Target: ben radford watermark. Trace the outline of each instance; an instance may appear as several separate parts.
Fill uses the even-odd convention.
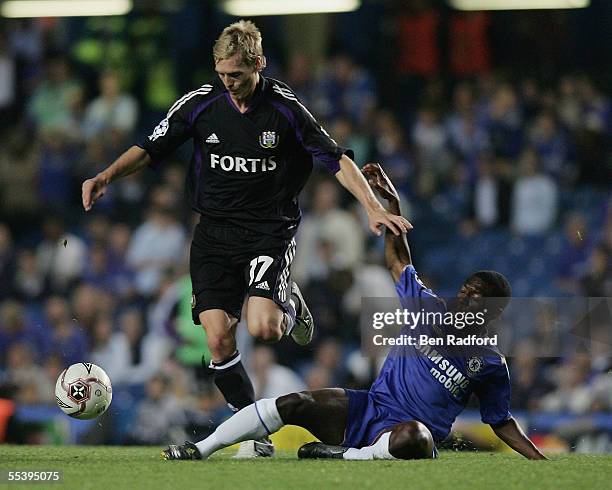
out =
[[[397,298],[363,298],[360,321],[362,353],[366,356],[376,356],[385,355],[389,348],[398,347],[400,355],[429,355],[434,348],[437,352],[464,357],[491,355],[493,349],[506,356],[525,355],[526,346],[535,357],[556,357],[578,352],[589,353],[594,356],[612,355],[612,298],[512,298],[486,298],[468,302],[455,298],[404,298],[401,304]]]
[[[450,334],[444,336],[436,337],[426,334],[411,335],[409,334],[400,334],[399,336],[387,338],[383,335],[374,335],[372,339],[374,346],[413,346],[417,347],[426,345],[433,346],[498,346],[498,337],[496,333],[490,337],[481,337],[474,334],[466,336],[458,336]]]

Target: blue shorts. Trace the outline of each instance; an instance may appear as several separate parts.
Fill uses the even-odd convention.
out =
[[[385,429],[389,429],[399,423],[407,421],[405,420],[395,420],[384,407],[376,405],[371,394],[366,390],[360,390],[344,389],[349,399],[349,410],[345,432],[345,436],[342,446],[347,447],[359,448],[371,445]]]
[[[372,445],[383,432],[390,429],[395,425],[413,420],[417,418],[404,415],[400,418],[379,404],[376,404],[370,392],[366,390],[360,390],[344,389],[349,399],[348,414],[344,440],[342,446],[347,447],[360,448]],[[437,450],[434,445],[434,452],[433,457],[437,458]]]

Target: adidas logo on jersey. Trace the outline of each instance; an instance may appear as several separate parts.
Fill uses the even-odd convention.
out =
[[[215,133],[213,133],[204,141],[207,143],[212,144],[216,144],[220,143],[220,141]]]
[[[263,282],[255,286],[256,289],[261,289],[269,291],[270,289],[268,284],[267,281],[263,281]]]

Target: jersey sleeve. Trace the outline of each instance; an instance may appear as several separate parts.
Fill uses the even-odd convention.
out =
[[[406,297],[409,298],[419,298],[423,297],[430,298],[435,298],[437,297],[431,289],[427,288],[418,276],[417,272],[412,265],[407,265],[396,284],[396,290],[400,298]]]
[[[191,127],[179,111],[161,120],[148,137],[142,139],[137,145],[146,150],[149,155],[154,162],[159,162],[172,153],[191,136]]]
[[[275,82],[273,86],[273,91],[280,96],[273,104],[278,110],[286,116],[294,130],[297,139],[306,151],[324,164],[333,174],[340,170],[339,161],[343,154],[347,154],[351,158],[355,158],[352,150],[341,147],[336,142],[318,122],[305,106],[298,99],[288,87]]]
[[[510,407],[511,389],[509,375],[505,359],[502,357],[489,375],[484,378],[479,387],[475,392],[479,400],[480,406],[481,419],[483,423],[491,425],[499,424],[511,418]]]
[[[201,97],[211,93],[213,86],[208,84],[184,95],[174,103],[168,112],[165,118],[161,120],[150,135],[136,144],[146,150],[153,161],[157,163],[173,153],[176,149],[192,136],[192,123],[194,107]]]
[[[417,272],[412,265],[407,265],[396,284],[396,291],[399,297],[402,307],[407,310],[418,311],[422,309],[429,312],[444,312],[446,309],[444,302],[429,288],[424,284],[418,276]]]

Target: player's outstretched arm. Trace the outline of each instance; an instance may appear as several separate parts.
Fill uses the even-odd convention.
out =
[[[355,196],[364,207],[368,216],[370,228],[372,232],[379,236],[381,235],[380,226],[383,225],[394,234],[399,236],[413,227],[411,224],[399,214],[392,213],[384,208],[373,193],[365,179],[353,161],[347,155],[343,155],[340,160],[340,171],[336,172],[336,177],[341,184]]]
[[[152,161],[148,153],[143,149],[138,146],[132,146],[118,158],[107,168],[94,177],[83,182],[82,187],[82,201],[84,209],[87,211],[91,210],[93,204],[105,194],[107,187],[112,181],[135,172],[149,165]]]
[[[536,460],[548,459],[535,445],[526,435],[520,427],[514,418],[511,418],[499,425],[491,426],[496,435],[510,447],[522,455],[529,459]]]
[[[392,275],[393,279],[397,282],[406,266],[412,263],[409,246],[405,234],[397,236],[391,233],[387,230],[385,237],[385,258],[386,264]],[[369,185],[388,203],[388,209],[392,214],[401,215],[399,196],[390,179],[385,173],[380,165],[376,163],[365,164],[362,170],[368,180]]]

